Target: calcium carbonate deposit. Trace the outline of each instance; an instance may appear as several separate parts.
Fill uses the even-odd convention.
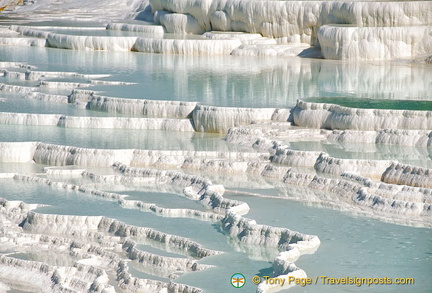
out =
[[[95,1],[71,0],[0,0],[0,292],[157,292],[161,293],[278,292],[432,292],[432,159],[432,1],[368,1],[161,0]]]

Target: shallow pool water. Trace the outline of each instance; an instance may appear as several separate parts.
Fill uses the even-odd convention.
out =
[[[135,209],[127,209],[123,208],[115,201],[104,200],[97,197],[62,189],[50,188],[44,184],[20,182],[9,179],[0,179],[1,186],[0,197],[10,200],[21,200],[27,203],[35,203],[47,205],[36,209],[35,212],[47,214],[75,215],[82,216],[104,216],[108,218],[113,218],[131,225],[152,228],[166,233],[173,234],[193,239],[209,248],[218,249],[217,247],[226,248],[225,240],[221,233],[212,222],[199,221],[185,218],[176,218],[175,220]]]
[[[136,130],[114,129],[92,129],[66,128],[54,126],[36,126],[14,125],[6,125],[2,124],[0,127],[0,141],[10,142],[33,141],[38,141],[48,143],[89,148],[118,149],[129,149],[133,148],[144,149],[185,150],[218,151],[223,151],[236,150],[238,147],[227,144],[223,139],[224,135],[189,132],[180,132],[153,130]]]
[[[92,85],[91,89],[105,96],[137,99],[191,101],[206,105],[237,107],[267,107],[290,108],[299,100],[333,103],[351,107],[393,109],[432,110],[432,68],[425,64],[409,64],[398,62],[344,62],[293,57],[185,56],[126,52],[80,51],[18,46],[0,46],[0,61],[24,62],[36,66],[36,70],[75,72],[82,74],[110,74],[101,80],[132,82],[128,85]],[[287,228],[320,237],[321,245],[314,254],[301,256],[296,265],[314,279],[322,277],[415,278],[415,284],[403,286],[350,286],[317,284],[304,287],[297,286],[287,292],[432,292],[432,229],[408,227],[383,222],[345,211],[334,210],[334,206],[320,205],[280,198],[280,192],[271,185],[273,181],[238,173],[239,179],[228,173],[209,172],[208,177],[216,184],[224,184],[230,190],[225,193],[225,197],[247,202],[251,208],[246,217],[254,219],[257,223]],[[215,266],[207,270],[182,275],[175,281],[202,288],[207,293],[232,292],[255,292],[256,286],[250,280],[255,275],[264,276],[272,274],[272,260],[279,253],[278,249],[240,243],[222,233],[218,223],[190,219],[161,217],[149,212],[124,208],[116,201],[111,201],[68,190],[51,188],[45,184],[27,183],[10,179],[0,179],[0,198],[48,205],[35,210],[40,213],[91,216],[101,215],[134,225],[153,228],[165,232],[190,238],[208,248],[219,250],[222,254],[203,259],[199,262]],[[46,126],[2,125],[0,127],[0,142],[34,141],[89,148],[221,151],[241,151],[245,149],[223,141],[224,135],[214,134],[152,130],[104,129],[80,129]],[[432,148],[403,147],[386,145],[342,144],[314,141],[294,142],[286,140],[292,149],[312,151],[324,151],[335,157],[346,158],[395,160],[432,169]],[[47,176],[54,181],[63,181],[130,195],[129,199],[148,201],[167,208],[184,207],[206,210],[200,204],[175,194],[147,190],[131,186],[116,186],[94,182],[76,175]],[[81,116],[115,116],[113,114],[74,108],[70,105],[24,99],[22,94],[0,93],[0,112],[16,112]],[[46,166],[29,163],[0,163],[0,173],[42,173]],[[123,36],[138,35],[133,33],[95,29],[57,29],[51,31],[69,34]],[[168,281],[137,264],[131,266],[130,271],[134,276]],[[234,273],[243,273],[246,277],[246,285],[242,290],[234,289],[229,282]],[[159,247],[140,242],[137,248],[168,256],[177,256]],[[0,83],[25,86],[37,86],[38,82],[0,77]],[[40,87],[40,91],[52,94],[69,95],[72,89],[58,88],[52,89]],[[77,25],[69,22],[57,23],[44,22],[38,25],[55,25],[96,27],[101,25],[92,23]],[[116,174],[113,168],[85,168],[98,174]],[[20,254],[15,257],[41,259],[41,255]],[[71,78],[50,78],[49,81],[78,81]],[[241,192],[257,194],[262,196],[250,196]],[[198,174],[201,170],[185,170]],[[183,37],[166,35],[169,39]]]
[[[392,278],[403,277],[414,277],[416,282],[414,287],[407,285],[402,289],[414,292],[426,292],[432,289],[432,282],[429,277],[432,266],[432,234],[431,229],[406,227],[382,222],[361,216],[354,216],[349,213],[321,208],[315,208],[306,204],[285,199],[254,197],[246,195],[225,193],[225,197],[249,202],[251,210],[247,216],[254,219],[259,223],[287,228],[318,236],[322,242],[319,248],[313,255],[304,255],[295,264],[304,269],[314,281],[316,277],[326,276],[335,278],[348,277],[358,277],[375,278],[388,277]],[[349,292],[357,290],[356,286],[328,285],[323,285],[320,277],[318,285],[311,285],[303,288],[298,287],[288,291],[290,292]],[[396,292],[397,286],[363,286],[360,292]],[[273,191],[261,191],[264,195]]]
[[[301,59],[297,57],[283,58],[226,56],[183,56],[127,52],[85,51],[65,50],[49,48],[11,47],[3,45],[0,49],[0,60],[24,62],[37,66],[37,70],[60,71],[76,71],[86,74],[96,73],[101,74],[112,74],[111,80],[118,80],[137,83],[133,85],[109,87],[105,86],[95,86],[94,88],[112,96],[140,99],[195,101],[208,105],[247,107],[280,107],[284,108],[293,106],[297,100],[340,98],[348,97],[353,98],[388,100],[430,100],[432,72],[427,66],[419,64],[410,65],[391,62],[362,62],[351,64],[326,60]]]

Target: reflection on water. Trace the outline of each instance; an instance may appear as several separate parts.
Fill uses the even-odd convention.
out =
[[[298,99],[321,102],[342,104],[350,107],[400,109],[432,110],[432,67],[422,64],[405,64],[394,62],[363,62],[353,63],[295,58],[266,58],[230,56],[180,56],[125,52],[81,51],[41,48],[0,46],[0,61],[28,62],[43,71],[66,71],[87,74],[112,74],[104,79],[132,82],[137,84],[112,86],[99,85],[90,87],[104,95],[140,99],[195,101],[208,105],[248,107],[292,107]],[[394,225],[342,212],[314,207],[284,199],[255,197],[227,193],[226,197],[246,201],[252,209],[247,216],[262,224],[283,227],[319,236],[322,244],[314,255],[304,255],[295,263],[312,278],[323,275],[331,277],[415,277],[417,285],[402,288],[412,292],[432,292],[432,282],[429,275],[432,268],[432,253],[431,230]],[[277,251],[263,247],[239,243],[223,235],[219,227],[211,223],[185,219],[165,218],[135,210],[126,210],[113,201],[106,201],[70,191],[51,189],[44,185],[19,183],[3,179],[0,183],[0,197],[32,203],[50,204],[37,212],[86,215],[103,215],[135,225],[152,227],[162,231],[188,237],[207,247],[226,252],[201,262],[217,266],[209,270],[183,275],[176,281],[202,288],[208,293],[237,292],[228,282],[233,273],[243,273],[249,281],[256,274],[262,276],[272,274],[271,261]],[[162,131],[107,129],[77,129],[46,126],[0,125],[0,141],[33,141],[92,148],[130,148],[176,150],[232,151],[238,149],[223,142],[223,136],[203,133],[179,133]],[[335,157],[363,159],[389,159],[432,168],[431,149],[380,145],[337,144],[307,141],[303,142],[288,142],[291,148],[303,150],[324,151]],[[72,108],[69,104],[58,104],[22,99],[22,95],[0,92],[0,111],[89,116],[111,116],[111,114]],[[276,195],[270,181],[243,174],[245,178],[236,179],[230,174],[216,174],[207,174],[216,183],[223,182],[226,187],[239,189],[241,183],[255,193]],[[319,286],[298,287],[288,292],[345,292],[349,291],[392,292],[401,288],[392,286],[371,287]],[[158,194],[126,190],[135,199],[146,198],[168,207],[177,206],[192,207],[196,204],[183,198],[171,200]],[[0,172],[41,173],[43,165],[0,163]],[[137,35],[132,33],[83,30],[79,31],[68,30],[69,34],[99,34],[116,36]],[[0,82],[36,87],[37,82],[21,81],[0,77]],[[137,265],[130,268],[134,275],[152,278],[145,269]],[[84,178],[57,177],[53,179],[79,183],[89,183]],[[243,292],[253,292],[257,287],[247,280]],[[91,168],[95,173],[108,174],[113,171],[102,168]],[[68,95],[68,91],[50,88],[50,93]],[[141,249],[152,250],[142,244]]]
[[[109,87],[105,86],[97,86],[91,87],[101,91],[108,91],[107,95],[140,99],[195,101],[209,105],[251,107],[292,107],[298,99],[316,99],[334,97],[339,98],[385,99],[392,100],[432,100],[432,68],[424,64],[404,64],[392,62],[381,63],[373,62],[346,63],[327,60],[302,59],[297,57],[283,58],[224,56],[181,56],[129,52],[79,51],[44,48],[14,47],[2,46],[0,50],[0,60],[23,61],[38,66],[38,70],[65,71],[77,71],[81,73],[102,73],[114,75],[108,79],[135,82],[135,85]]]
[[[113,129],[91,129],[65,128],[54,126],[40,126],[8,125],[0,124],[0,141],[10,142],[34,141],[88,148],[123,149],[129,149],[133,148],[144,149],[185,150],[226,151],[234,151],[238,147],[227,144],[223,139],[223,135],[189,132],[180,132],[153,130],[135,130]]]

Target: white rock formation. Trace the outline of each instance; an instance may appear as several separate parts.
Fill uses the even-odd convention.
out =
[[[0,39],[0,43],[1,45],[14,46],[25,46],[30,47],[28,46],[35,47],[45,47],[46,45],[46,41],[45,39],[33,38],[9,38],[1,37]]]
[[[38,114],[18,113],[0,112],[0,124],[8,124],[29,125],[52,126],[57,125],[62,115],[54,114]]]
[[[339,25],[326,25],[320,27],[318,31],[318,37],[321,49],[321,52],[326,59],[347,60],[375,60],[396,59],[409,58],[426,54],[432,52],[432,28],[430,25],[405,27],[354,27]]]
[[[0,70],[0,73],[3,73],[3,76],[7,78],[13,79],[24,80],[26,79],[26,73],[24,72],[17,72],[6,70]]]
[[[222,229],[232,237],[238,237],[240,241],[250,244],[279,247],[277,248],[289,251],[293,249],[298,251],[296,253],[302,254],[308,251],[316,249],[320,245],[320,241],[317,236],[304,234],[284,228],[273,227],[264,225],[258,225],[255,220],[248,219],[230,212],[228,212],[222,222]]]
[[[88,105],[91,110],[95,110],[113,113],[117,113],[133,115],[143,115],[157,117],[164,117],[183,118],[190,117],[197,104],[196,102],[165,101],[153,100],[123,99],[123,98],[106,97],[94,95],[91,91],[88,95],[80,91],[75,91],[70,95],[71,102],[77,99],[88,99],[89,101]]]
[[[223,198],[224,188],[220,186],[215,186],[207,179],[192,175],[183,174],[178,172],[163,171],[151,169],[130,167],[126,165],[117,163],[113,166],[127,176],[140,177],[154,177],[156,182],[161,182],[172,185],[180,189],[184,195],[193,199],[199,200],[214,211],[220,213],[226,213],[228,210],[237,214],[246,214],[249,210],[249,206],[244,202],[233,200]]]
[[[298,43],[290,44],[282,44],[278,45],[274,44],[261,44],[256,41],[255,43],[243,45],[233,50],[231,55],[238,56],[270,56],[277,57],[275,56],[288,57],[296,56],[309,57],[313,57],[317,58],[321,57],[320,51],[314,48],[307,44],[296,44]]]
[[[409,130],[387,129],[376,131],[360,131],[344,130],[345,131],[335,130],[326,138],[330,141],[354,143],[385,144],[398,145],[405,146],[428,147],[432,146],[432,132],[427,130]]]
[[[117,162],[129,163],[133,156],[133,150],[123,149],[114,150],[104,149],[90,149],[67,146],[63,146],[40,143],[37,147],[34,154],[34,160],[36,163],[56,166],[72,165],[91,166],[110,166]]]
[[[235,31],[261,34],[265,37],[274,38],[280,43],[302,43],[320,48],[326,58],[348,59],[381,59],[406,57],[411,58],[420,54],[429,53],[431,48],[430,25],[432,5],[427,1],[392,2],[391,7],[385,2],[327,2],[309,1],[303,2],[281,1],[271,1],[211,0],[199,1],[179,0],[174,3],[170,0],[150,0],[155,23],[164,25],[164,30],[176,33],[191,33],[200,34],[207,31]],[[79,11],[81,17],[90,14],[102,20],[123,19],[127,17],[150,19],[148,1],[132,0],[126,4],[117,1],[111,5],[96,6],[91,3],[79,1],[70,6],[69,0],[65,0],[62,6],[54,5],[50,1],[19,7],[15,13],[28,13],[43,9],[49,15],[49,10],[55,15],[61,6],[65,16],[75,15]],[[137,51],[184,54],[223,54],[230,54],[235,47],[215,50],[216,43],[205,44],[195,41],[176,40],[177,42],[163,40],[153,41],[142,39],[134,46]],[[85,37],[79,38],[56,34],[47,34],[48,45],[61,48],[118,50],[127,50],[131,46],[130,42],[116,38],[109,40],[98,37]],[[250,48],[237,53],[249,55],[273,54],[296,54],[290,49],[280,47],[276,49],[277,53],[270,48]],[[8,38],[1,38],[2,43],[12,42],[16,44],[45,46],[43,39],[31,38],[26,39]],[[153,31],[153,28],[141,28],[131,25],[124,24],[112,27],[134,31]],[[305,56],[318,56],[318,54],[306,52]],[[63,7],[79,7],[69,10]]]
[[[271,158],[271,162],[286,165],[296,167],[294,166],[314,167],[318,157],[320,156],[320,152],[314,152],[300,151],[292,150],[286,147],[277,147],[275,154]]]
[[[195,131],[189,119],[178,119],[156,118],[137,118],[115,117],[84,117],[62,116],[59,120],[57,125],[62,127],[71,128],[99,128],[122,129],[140,129],[157,130],[180,131],[182,132],[187,131]]]
[[[328,203],[332,202],[342,207],[347,202],[350,206],[354,203],[359,212],[364,212],[369,216],[378,218],[387,221],[395,222],[407,225],[415,225],[428,227],[432,225],[431,216],[431,189],[419,188],[395,185],[374,181],[369,178],[349,173],[343,173],[341,179],[324,178],[319,176],[289,171],[284,178],[283,181],[291,186],[303,186],[314,191],[314,196]],[[335,199],[331,199],[328,195],[329,192],[337,196]]]
[[[286,267],[288,272],[281,274],[273,273],[273,277],[278,278],[284,278],[284,285],[278,284],[267,284],[263,281],[262,283],[258,285],[256,292],[258,293],[277,292],[281,290],[285,290],[291,288],[295,286],[295,284],[289,284],[287,280],[289,277],[293,277],[297,279],[302,279],[307,278],[306,272],[300,269],[291,263],[287,265],[286,262],[283,262]],[[279,257],[274,260],[273,267],[279,266],[280,268],[281,258]]]
[[[385,145],[406,146],[416,147],[418,152],[422,148],[430,147],[432,144],[432,133],[428,130],[412,130],[384,129],[376,131],[350,130],[331,130],[306,128],[290,125],[286,123],[280,123],[271,122],[267,123],[262,123],[229,128],[228,132],[225,137],[225,141],[239,145],[251,146],[256,149],[270,152],[273,156],[277,148],[290,142],[305,141],[327,141],[335,143],[357,143],[368,144],[374,151],[378,151],[377,148],[383,149]],[[414,155],[416,150],[411,150],[410,153]]]
[[[264,39],[267,41],[271,42],[272,44],[276,44],[276,41],[272,39],[262,37],[261,34],[256,34],[237,32],[228,32],[216,31],[213,31],[209,32],[205,32],[203,35],[205,38],[214,40],[235,39],[242,41],[242,43],[246,43],[256,41],[260,41]]]
[[[241,1],[237,0],[201,1],[192,1],[182,0],[174,2],[167,0],[150,0],[151,7],[154,12],[166,11],[192,16],[204,31],[214,30],[225,31],[239,31],[253,33],[259,33],[266,37],[279,38],[284,38],[291,43],[302,43],[317,45],[322,41],[325,53],[329,55],[330,49],[337,52],[344,50],[342,42],[336,45],[328,40],[335,40],[329,37],[323,38],[323,25],[330,24],[344,24],[348,26],[356,26],[360,28],[342,28],[346,30],[344,41],[352,39],[350,51],[355,52],[362,52],[362,46],[371,45],[376,49],[378,45],[384,50],[375,50],[371,57],[387,58],[385,46],[391,47],[387,52],[392,52],[392,57],[396,57],[398,53],[403,51],[413,43],[409,40],[414,36],[423,41],[414,46],[410,56],[422,52],[430,46],[430,41],[426,33],[421,33],[411,26],[425,26],[430,25],[432,7],[430,3],[416,2],[396,2],[389,6],[384,2],[352,2],[348,3],[307,1],[303,2],[277,1]],[[384,34],[393,36],[392,41],[385,41]],[[401,27],[395,28],[372,29],[373,27]],[[326,34],[334,36],[335,32]],[[387,14],[384,18],[382,10]],[[371,42],[371,36],[376,37]],[[348,57],[358,57],[353,54]],[[318,42],[318,31],[320,38]],[[334,56],[339,58],[343,56]]]
[[[151,34],[164,34],[165,32],[163,26],[153,25],[129,24],[130,23],[109,23],[106,27],[106,29],[111,30],[129,31],[132,32],[139,32]]]
[[[313,129],[294,126],[289,123],[282,123],[272,122],[266,123],[253,124],[239,127],[233,127],[229,129],[227,135],[225,136],[225,140],[236,144],[252,146],[254,147],[262,143],[266,144],[270,147],[274,153],[274,145],[281,145],[283,141],[324,141],[331,133],[331,131],[320,129]]]
[[[0,143],[0,162],[34,162],[52,165],[114,166],[122,174],[112,175],[83,174],[100,183],[108,182],[169,184],[186,196],[200,201],[213,210],[214,214],[183,209],[166,209],[140,201],[129,201],[119,194],[102,192],[93,188],[39,178],[16,175],[15,179],[30,180],[118,201],[122,206],[138,208],[164,216],[183,217],[221,221],[224,230],[234,238],[248,245],[263,245],[285,250],[273,261],[274,276],[307,276],[291,262],[319,246],[318,237],[280,228],[260,225],[241,216],[250,210],[246,203],[223,198],[224,187],[213,185],[208,178],[178,172],[130,167],[151,165],[156,168],[180,168],[192,172],[252,175],[269,184],[284,186],[291,194],[300,189],[303,200],[314,200],[386,219],[399,218],[420,226],[432,227],[430,170],[403,165],[384,161],[341,159],[314,152],[292,151],[277,140],[283,138],[282,129],[295,140],[327,138],[334,141],[379,143],[431,147],[431,112],[352,109],[330,105],[299,103],[292,113],[289,109],[260,109],[220,108],[180,102],[132,101],[97,96],[91,91],[76,92],[68,97],[68,102],[79,107],[126,114],[193,119],[195,130],[224,133],[234,126],[253,125],[246,130],[232,130],[228,139],[240,141],[245,137],[256,149],[268,151],[270,155],[233,153],[221,155],[207,152],[153,152],[145,150],[115,150],[87,149],[38,143]],[[155,18],[162,26],[113,25],[111,28],[136,32],[153,32],[155,38],[75,36],[39,31],[29,27],[18,30],[28,37],[16,39],[13,32],[5,32],[10,38],[0,37],[1,44],[55,47],[82,50],[138,51],[177,54],[289,55],[312,54],[311,45],[320,46],[325,57],[341,59],[370,59],[409,58],[415,55],[429,53],[431,6],[429,2],[378,3],[368,2],[315,2],[216,0],[151,0]],[[73,268],[60,268],[2,257],[0,263],[0,278],[29,282],[41,289],[88,291],[113,291],[105,271],[95,265],[105,265],[115,272],[120,288],[126,291],[175,292],[197,292],[201,290],[183,285],[133,278],[127,271],[127,263],[99,247],[70,242],[45,236],[45,246],[56,250],[67,250],[67,243],[74,243],[70,250],[76,255],[89,257],[80,259]],[[63,233],[67,236],[100,241],[110,249],[118,249],[118,242],[110,243],[107,239],[136,236],[165,244],[172,249],[186,251],[186,255],[199,258],[219,254],[190,240],[150,229],[131,226],[109,218],[35,214],[27,211],[21,203],[0,204],[0,219],[9,218],[0,229],[10,234],[0,239],[4,243],[23,243],[35,236],[10,236],[22,228],[17,225],[9,231],[12,219],[34,233]],[[190,120],[115,118],[98,118],[0,113],[1,122],[31,125],[57,125],[65,127],[100,127],[146,129],[193,130]],[[180,272],[207,268],[194,260],[163,257],[139,251],[131,241],[126,240],[121,247],[131,260],[144,264],[153,263],[155,267]],[[126,14],[114,11],[120,7],[127,8],[129,16],[147,8],[147,1],[113,1],[104,15],[100,3],[64,0],[61,4],[82,5],[76,11],[66,9],[62,15],[79,12],[82,18],[99,12],[101,19]],[[0,90],[26,94],[30,97],[48,102],[65,102],[65,97],[36,93],[42,87],[66,88],[82,86],[76,83],[40,81],[40,87],[29,87],[1,85]],[[384,82],[375,76],[386,76],[399,91],[408,91],[405,74],[395,79],[384,72],[366,74],[355,66],[344,72],[355,72],[347,80],[353,84],[361,77],[365,89],[371,89]],[[238,36],[208,33],[195,39],[161,39],[164,31],[180,33],[201,33],[213,29],[246,31],[254,34]],[[326,73],[325,65],[321,67],[322,74],[313,75],[309,80],[321,80],[311,91],[322,93],[348,81],[334,78],[333,72]],[[48,74],[3,70],[4,77],[16,79],[39,80]],[[37,12],[39,8],[57,13],[58,1],[36,1],[33,7],[22,7],[21,12]],[[414,84],[427,94],[430,88],[428,75],[422,77]],[[313,167],[324,175],[296,172],[291,167]],[[300,80],[314,70],[299,67],[298,74],[290,80]],[[305,130],[277,125],[276,121],[316,128]],[[127,84],[119,82],[89,80],[90,84]],[[380,178],[385,182],[414,185],[406,186],[377,182],[365,177]],[[298,96],[306,82],[301,81],[293,95]],[[258,292],[277,289],[259,285]],[[271,81],[274,74],[264,76],[264,82]],[[46,171],[52,176],[63,172]],[[262,39],[258,34],[277,39]],[[339,27],[325,24],[341,23]],[[0,177],[9,179],[10,173]]]
[[[133,47],[137,40],[137,37],[113,37],[91,36],[80,36],[49,33],[46,38],[47,46],[55,48],[65,49],[80,50],[93,50],[120,51],[130,51]]]
[[[30,92],[36,91],[39,89],[36,87],[31,87],[15,85],[4,84],[0,83],[0,91],[14,93],[19,93],[26,94]]]
[[[110,192],[107,192],[82,185],[77,185],[65,182],[58,181],[54,181],[45,178],[22,175],[16,175],[12,177],[15,180],[45,184],[53,188],[72,190],[92,196],[99,197],[104,199],[117,201],[122,207],[139,209],[147,212],[151,212],[157,215],[165,217],[182,218],[190,218],[205,221],[217,221],[222,217],[214,213],[200,211],[196,210],[188,209],[166,208],[160,207],[155,204],[137,200],[128,200],[127,195]],[[220,209],[218,208],[224,204],[224,209],[244,205],[243,202],[232,201],[224,200],[220,194],[218,199],[215,199],[216,193],[210,196],[204,196],[199,200],[210,208]],[[106,177],[89,173],[79,169],[65,170],[56,169],[54,175],[58,174],[65,175],[74,175],[78,174],[100,181],[106,179]],[[110,181],[121,181],[121,178],[113,178],[110,175]],[[53,172],[47,172],[51,170],[51,167],[46,173],[52,177]],[[78,171],[76,172],[65,172],[63,171]]]
[[[68,102],[68,97],[63,95],[48,94],[37,92],[30,92],[25,95],[25,98],[35,100],[46,102],[49,102],[67,104]]]
[[[110,21],[113,19],[124,19],[128,17],[136,17],[145,9],[149,2],[145,0],[130,0],[126,1],[116,0],[110,2],[109,5],[101,5],[101,3],[95,3],[82,0],[65,0],[61,2],[51,1],[24,1],[23,6],[16,6],[14,11],[8,13],[21,15],[34,20],[48,19],[57,18],[61,14],[63,18],[68,18],[80,21],[88,21],[89,18],[101,21]],[[35,13],[35,11],[42,11],[45,13]]]
[[[204,248],[199,244],[186,238],[168,234],[150,228],[133,226],[108,218],[95,216],[91,217],[87,216],[55,215],[49,214],[41,214],[29,212],[22,225],[25,230],[35,233],[39,233],[70,236],[74,236],[77,238],[91,239],[91,235],[100,232],[106,233],[122,237],[135,237],[141,239],[146,239],[162,243],[170,247],[174,250],[178,250],[191,256],[202,258],[213,255],[219,254],[220,252]]]
[[[92,128],[115,129],[135,129],[158,130],[179,131],[183,132],[186,131],[193,132],[194,130],[192,123],[189,119],[148,118],[107,117],[84,117],[68,116],[53,114],[36,114],[18,113],[0,112],[0,124],[13,124],[24,125],[47,126],[56,126],[70,128]]]
[[[31,69],[30,71],[30,69],[26,71],[26,80],[30,80],[39,81],[44,79],[45,78],[65,78],[65,77],[81,79],[90,80],[101,78],[109,77],[112,75],[106,74],[83,74],[75,72],[71,72],[67,71],[68,72],[60,71],[42,71]]]
[[[112,293],[116,292],[111,284],[110,276],[105,270],[116,271],[116,280],[123,289],[134,287],[140,290],[149,290],[153,292],[178,292],[175,290],[182,290],[182,292],[202,292],[199,289],[171,282],[169,284],[165,282],[134,278],[128,273],[128,264],[120,258],[118,254],[111,251],[117,244],[119,237],[107,237],[99,233],[94,244],[86,244],[76,239],[72,239],[38,234],[27,234],[21,233],[13,239],[20,242],[22,246],[52,253],[51,251],[68,252],[76,258],[81,258],[73,264],[65,266],[54,266],[34,261],[22,260],[4,256],[0,256],[0,278],[5,278],[6,282],[13,287],[18,289],[41,292],[82,292],[86,291]],[[210,267],[196,263],[196,260],[189,258],[177,258],[161,256],[143,252],[135,248],[135,242],[126,239],[120,246],[120,250],[123,249],[128,260],[152,266],[157,270],[164,271],[166,275],[170,271],[177,275],[189,271],[196,271]]]
[[[270,121],[275,110],[272,108],[263,109],[255,108],[236,108],[205,106],[198,105],[193,112],[193,119],[196,130],[202,132],[226,133],[230,127],[250,124],[265,121]]]
[[[0,142],[0,162],[13,162],[20,163],[29,162],[33,162],[34,154],[38,143],[34,142]]]
[[[19,62],[4,61],[0,61],[0,68],[19,68],[31,70],[35,69],[37,67],[34,67],[34,66]]]
[[[188,55],[229,55],[233,50],[241,45],[240,40],[217,40],[195,39],[160,39],[138,38],[131,50],[133,51],[149,53],[171,54]]]
[[[154,15],[154,22],[157,24],[161,24],[165,29],[167,33],[182,34],[200,34],[205,33],[203,29],[195,18],[190,15],[184,14],[171,13],[164,11],[156,11]]]
[[[432,111],[391,110],[350,108],[332,104],[306,103],[308,102],[298,101],[296,106],[293,110],[293,119],[295,125],[300,126],[314,128],[336,129],[369,130],[392,129],[392,128],[399,129],[428,130],[432,129]]]
[[[432,188],[432,170],[430,169],[417,167],[404,164],[396,163],[396,162],[389,166],[383,174],[381,180],[384,182],[401,185],[407,185],[411,186],[418,187]]]
[[[391,161],[383,160],[369,160],[347,159],[334,158],[325,153],[321,153],[317,159],[314,166],[315,170],[319,172],[334,174],[340,175],[346,172],[355,173],[362,175],[366,177],[375,178],[379,178],[384,172],[392,163]]]
[[[48,266],[42,263],[21,260],[0,255],[0,272],[1,280],[8,283],[10,286],[25,290],[36,290],[36,292],[55,292],[51,280],[54,270]]]
[[[64,82],[44,81],[40,81],[40,85],[38,85],[42,88],[44,88],[59,89],[57,88],[64,89],[71,89],[78,88],[87,87],[91,86],[91,84],[75,82]]]

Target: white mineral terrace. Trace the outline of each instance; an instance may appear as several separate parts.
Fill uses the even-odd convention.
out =
[[[117,37],[73,35],[51,32],[45,27],[10,26],[10,30],[19,32],[24,38],[11,38],[12,32],[4,32],[5,37],[0,39],[3,45],[43,46],[79,50],[94,50],[135,51],[168,54],[196,54],[200,55],[217,54],[288,56],[322,56],[327,59],[370,60],[377,60],[426,56],[432,51],[431,23],[432,15],[432,4],[428,1],[368,2],[370,1],[338,2],[316,1],[247,1],[231,0],[181,1],[155,0],[148,1],[134,0],[128,2],[127,8],[119,1],[113,1],[110,8],[102,8],[86,3],[81,10],[76,11],[77,15],[91,14],[104,21],[126,18],[140,18],[153,22],[140,24],[134,23],[109,23],[106,29],[114,31],[118,30],[138,34],[128,37]],[[46,0],[30,4],[24,1],[25,6],[13,6],[16,11],[9,12],[27,16],[32,11],[46,8],[45,17],[51,19],[61,6]],[[164,38],[165,33],[204,35],[203,39],[189,39],[177,40]],[[251,33],[253,37],[244,37],[228,32],[242,32]],[[228,33],[214,35],[209,31],[220,31]],[[147,34],[145,37],[138,35]]]
[[[230,278],[235,272],[245,274],[244,292],[301,292],[302,288],[287,280],[342,275],[364,277],[415,277],[415,284],[403,287],[408,292],[431,292],[432,164],[432,1],[373,1],[161,0],[95,1],[73,0],[0,0],[0,292],[105,292],[213,293],[238,291]],[[314,283],[307,292],[343,292],[348,287]],[[376,284],[355,289],[378,293],[381,288]],[[388,285],[385,290],[396,290],[402,286]],[[265,276],[282,281],[266,283]],[[254,275],[260,276],[260,282],[251,283]]]

